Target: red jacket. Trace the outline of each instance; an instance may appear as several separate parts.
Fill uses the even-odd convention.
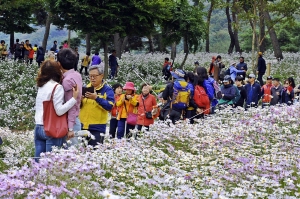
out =
[[[116,103],[119,99],[121,95],[115,95],[114,97],[115,101],[114,105],[111,111],[111,115],[114,117],[117,117],[117,115],[119,111],[119,107],[116,106]]]
[[[273,87],[272,84],[266,84],[262,86],[262,89],[261,87],[263,97],[262,102],[265,103],[270,103],[271,99],[272,99],[271,96],[271,88]]]
[[[151,119],[146,118],[145,109],[146,110],[146,112],[151,112],[153,108],[157,106],[157,104],[156,100],[154,96],[150,94],[143,100],[143,95],[141,94],[138,99],[139,103],[138,110],[138,116],[137,123],[138,125],[149,126],[149,125],[154,123],[154,119],[153,118]],[[145,104],[145,108],[144,107]]]

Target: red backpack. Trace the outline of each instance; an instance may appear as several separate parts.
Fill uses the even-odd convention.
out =
[[[208,95],[206,93],[205,89],[202,87],[198,85],[196,85],[195,88],[194,92],[194,96],[193,98],[198,107],[204,109],[204,114],[209,114],[210,112],[210,101]]]

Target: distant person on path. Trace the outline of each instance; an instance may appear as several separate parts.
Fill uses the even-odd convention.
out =
[[[81,75],[82,73],[83,68],[85,69],[85,73],[86,77],[88,74],[87,70],[89,65],[91,61],[90,52],[87,52],[86,54],[82,59],[81,67],[80,72]]]
[[[65,40],[63,46],[63,48],[69,48],[69,46],[67,40]]]
[[[18,59],[21,53],[20,50],[20,46],[19,39],[16,39],[16,42],[13,46],[14,60]]]
[[[45,53],[43,47],[41,46],[38,48],[36,60],[38,64],[38,66],[39,68],[42,62],[43,62],[45,58],[43,57],[45,57]]]
[[[53,45],[51,49],[49,50],[56,52],[57,50],[57,43],[56,39],[53,43]]]
[[[169,58],[167,56],[164,61],[162,72],[165,80],[167,81],[169,80],[171,76],[172,66],[171,62],[169,62]]]
[[[81,129],[81,124],[79,118],[79,113],[81,101],[82,93],[82,78],[80,74],[74,70],[74,65],[76,61],[76,53],[74,53],[71,49],[67,48],[68,49],[63,49],[57,54],[57,58],[58,62],[62,65],[63,77],[62,85],[64,89],[64,97],[65,101],[67,101],[72,98],[73,94],[73,90],[72,88],[77,86],[79,89],[78,93],[78,97],[76,99],[76,103],[68,112],[68,138],[71,139],[71,145],[75,145],[79,143],[77,137],[74,137],[74,132],[82,130]]]
[[[214,57],[213,55],[212,60],[210,64],[209,71],[208,69],[209,76],[213,77],[214,75],[214,67],[216,59],[215,55]]]
[[[223,68],[225,68],[225,66],[222,62],[222,57],[219,55],[218,54],[216,61],[214,63],[214,71],[213,75],[215,80],[218,82],[219,82],[220,76],[221,73]]]
[[[243,80],[245,80],[246,74],[248,67],[247,69],[247,65],[244,61],[244,57],[241,56],[239,59],[240,62],[237,64],[236,68],[237,70],[241,70],[245,72],[239,72],[238,71],[237,76],[243,76]]]
[[[99,65],[102,61],[99,55],[99,52],[95,52],[95,54],[92,58],[92,62],[91,65]]]
[[[265,85],[264,84],[263,81],[263,78],[262,80],[264,73],[265,75],[266,68],[266,64],[265,60],[262,56],[262,52],[259,52],[258,54],[259,58],[258,56],[257,72],[256,72],[258,76],[258,81],[259,81],[261,86]]]
[[[111,72],[109,76],[110,79],[114,79],[114,78],[117,74],[118,68],[119,66],[117,60],[116,54],[116,50],[112,50],[112,54],[109,57],[109,66],[111,70]]]
[[[32,64],[33,63],[34,51],[31,44],[29,44],[29,48],[30,48],[28,57],[29,61],[29,64]]]
[[[24,59],[26,64],[28,64],[29,54],[30,49],[31,49],[29,45],[29,40],[25,40],[24,49]]]
[[[271,89],[271,94],[272,96],[270,104],[273,105],[275,105],[281,102],[281,96],[283,87],[280,83],[280,79],[278,78],[274,78],[272,82],[273,83],[273,87]]]
[[[259,84],[255,82],[255,76],[254,74],[250,74],[248,79],[249,83],[245,85],[245,89],[247,94],[247,98],[246,102],[247,108],[252,107],[257,107],[259,99],[260,99],[261,95],[261,88]]]
[[[80,89],[79,87],[73,88],[73,94],[69,101],[65,102],[64,95],[64,88],[60,84],[63,78],[62,68],[59,62],[47,60],[42,64],[40,72],[38,74],[37,81],[38,91],[36,99],[35,110],[35,123],[36,125],[34,131],[35,156],[39,158],[41,153],[50,152],[53,146],[62,147],[65,138],[55,138],[47,136],[44,130],[43,121],[43,115],[48,113],[43,113],[43,101],[46,101],[50,99],[53,89],[57,84],[53,97],[53,103],[56,113],[56,114],[60,116],[64,114],[72,107],[76,104],[76,100]],[[38,162],[38,159],[35,160]]]
[[[6,52],[7,54],[7,45],[5,45],[5,41],[3,40],[1,40],[0,49],[0,55],[2,60],[4,61],[7,55]]]

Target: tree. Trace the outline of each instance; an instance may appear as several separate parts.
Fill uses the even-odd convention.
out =
[[[107,53],[110,36],[116,33],[123,35],[145,35],[155,27],[155,23],[160,23],[168,14],[168,10],[173,1],[171,0],[156,0],[148,1],[126,0],[117,0],[113,1],[101,0],[97,1],[85,0],[48,0],[52,6],[51,11],[59,15],[60,19],[60,26],[67,24],[70,30],[79,30],[86,34],[89,33],[96,35],[99,40],[101,40],[104,47],[104,57],[106,65],[106,73],[108,70],[108,66]]]
[[[200,5],[200,2],[197,6],[189,5],[189,2],[186,0],[181,0],[176,2],[172,8],[173,17],[169,20],[165,20],[162,24],[163,32],[165,33],[164,37],[167,44],[177,43],[178,44],[183,37],[185,57],[183,61],[180,66],[182,69],[190,51],[195,52],[200,48],[201,40],[204,40],[206,37],[206,29],[207,27],[203,20],[203,4]]]
[[[0,2],[0,30],[5,33],[10,35],[10,47],[12,47],[14,43],[14,33],[16,32],[27,33],[31,33],[35,31],[36,30],[29,25],[33,22],[32,12],[33,14],[33,9],[36,4],[38,4],[38,0],[26,1],[28,0],[3,0],[1,1]]]

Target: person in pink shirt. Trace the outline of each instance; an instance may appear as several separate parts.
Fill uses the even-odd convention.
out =
[[[78,119],[79,114],[82,92],[81,87],[82,89],[82,78],[80,74],[74,70],[74,65],[76,61],[77,56],[76,56],[75,52],[70,49],[66,48],[68,49],[62,49],[58,52],[57,56],[57,60],[59,61],[62,66],[63,70],[63,78],[62,85],[64,89],[65,95],[64,94],[65,101],[68,101],[73,96],[73,92],[72,88],[77,86],[78,89],[79,87],[79,93],[77,98],[76,99],[76,103],[68,112],[68,126],[69,130],[68,135],[68,139],[71,139],[71,145],[75,145],[78,144],[78,140],[76,136],[75,138],[73,133],[81,130],[81,124],[79,118]]]
[[[69,46],[67,40],[65,40],[63,46],[63,48],[69,48]]]

